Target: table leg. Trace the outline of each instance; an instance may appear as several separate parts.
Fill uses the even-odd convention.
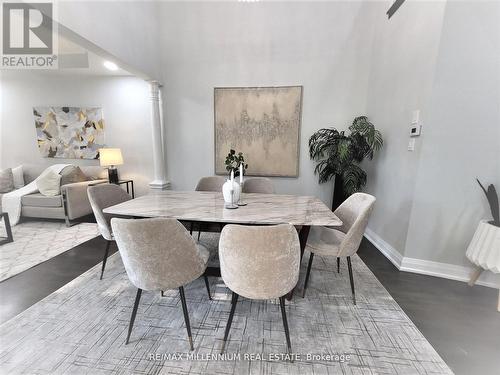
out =
[[[299,268],[301,263],[305,249],[307,242],[308,237],[310,230],[310,226],[304,226],[303,225],[299,232],[300,252],[300,259]],[[286,296],[287,301],[292,299],[292,298],[296,287],[293,288]]]
[[[13,242],[13,237],[11,228],[10,223],[9,217],[7,213],[2,213],[1,216],[3,219],[6,232],[6,236],[7,236],[5,240],[0,241],[0,245],[7,243]]]
[[[302,227],[299,233],[299,237],[301,256],[301,261],[303,256],[307,242],[309,233],[310,231],[310,226],[302,226]]]

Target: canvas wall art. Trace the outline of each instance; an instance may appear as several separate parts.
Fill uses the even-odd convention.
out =
[[[214,88],[215,150],[215,169],[217,174],[226,174],[224,160],[230,149],[234,149],[244,154],[245,160],[249,165],[247,175],[298,177],[299,153],[299,142],[302,99],[302,86],[288,86],[282,87]]]
[[[105,131],[104,123],[102,115],[102,108],[98,107],[68,107],[46,106],[33,107],[38,147],[42,157],[53,158],[82,159],[99,159],[99,149],[105,147],[105,143],[104,139]]]

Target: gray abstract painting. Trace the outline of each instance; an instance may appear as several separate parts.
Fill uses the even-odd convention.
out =
[[[302,98],[302,86],[287,86],[285,87],[224,88],[214,88],[215,151],[215,169],[217,174],[226,174],[224,162],[230,148],[243,153],[248,166],[247,175],[298,177],[299,140]]]
[[[70,107],[41,106],[32,108],[34,114],[38,148],[43,157],[52,158],[83,159],[99,159],[99,149],[105,147],[104,138],[104,123],[102,115],[102,109],[99,107]]]

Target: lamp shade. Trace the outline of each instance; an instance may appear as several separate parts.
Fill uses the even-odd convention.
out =
[[[103,149],[99,149],[100,161],[100,165],[103,166],[114,166],[121,165],[123,164],[123,160],[121,152],[122,151],[118,148],[101,148]]]

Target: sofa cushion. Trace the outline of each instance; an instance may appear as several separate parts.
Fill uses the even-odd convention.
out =
[[[61,175],[55,172],[51,169],[47,169],[47,170],[35,180],[37,187],[40,193],[46,196],[55,196],[60,194],[60,189]]]
[[[12,169],[14,184],[14,188],[17,189],[21,188],[21,187],[25,186],[24,176],[23,167],[21,164],[20,166],[13,168]]]
[[[92,180],[107,179],[108,177],[107,173],[107,169],[104,168],[99,166],[82,166],[81,169],[86,176],[87,176],[87,180]]]
[[[22,206],[46,207],[62,207],[62,200],[61,195],[51,196],[45,196],[39,193],[32,194],[26,195],[21,198]]]
[[[61,178],[61,186],[73,183],[83,182],[88,180],[87,176],[84,174],[80,167],[74,165],[70,165],[66,167],[60,172]]]
[[[7,193],[13,190],[14,190],[14,183],[12,170],[11,168],[7,168],[7,169],[0,170],[0,193]]]
[[[42,172],[47,168],[47,166],[39,164],[23,164],[23,175],[25,184],[28,184],[34,181],[38,177],[39,177]]]

